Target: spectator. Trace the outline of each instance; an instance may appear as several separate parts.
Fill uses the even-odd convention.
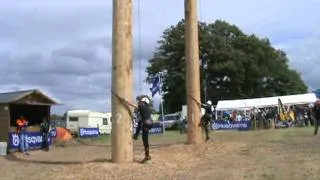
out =
[[[49,142],[48,142],[50,131],[51,128],[49,127],[51,126],[50,123],[47,118],[44,118],[42,123],[40,125],[40,131],[42,134],[42,149],[48,151],[49,151]]]
[[[29,147],[27,140],[28,137],[27,132],[28,121],[22,116],[19,116],[21,117],[16,120],[17,128],[17,132],[19,136],[20,143],[20,147],[21,153],[22,151],[25,155],[29,155],[28,151]]]
[[[318,127],[320,123],[320,100],[317,100],[313,108],[314,118],[314,122],[315,128],[314,135],[317,135],[318,131]]]

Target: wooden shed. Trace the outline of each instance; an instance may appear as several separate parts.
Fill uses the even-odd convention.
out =
[[[35,90],[18,91],[14,92],[0,93],[0,142],[8,142],[9,138],[9,132],[15,130],[16,124],[16,119],[21,116],[24,116],[29,122],[29,127],[37,126],[41,123],[44,118],[48,118],[49,120],[50,114],[50,110],[52,105],[58,105],[59,103],[55,100],[46,95],[36,88]]]

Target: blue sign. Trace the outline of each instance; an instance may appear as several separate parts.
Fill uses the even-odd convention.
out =
[[[320,98],[320,89],[315,89],[317,90],[311,91],[317,96],[315,97]]]
[[[27,132],[27,137],[28,135],[27,142],[28,144],[30,149],[32,149],[41,148],[43,140],[43,137],[41,132]],[[10,132],[9,135],[9,148],[12,149],[19,149],[20,147],[20,139],[18,134],[16,133]],[[49,135],[48,142],[50,146],[51,144],[51,138]]]
[[[153,123],[152,127],[149,131],[149,134],[163,134],[164,130],[163,132],[163,128],[162,124],[158,123]]]
[[[54,138],[57,137],[57,132],[56,128],[52,128],[50,132],[52,138],[53,136]]]
[[[237,121],[233,122],[227,121],[220,120],[216,121],[213,121],[212,125],[212,129],[217,130],[241,130],[246,131],[251,129],[251,121]]]
[[[99,135],[99,128],[79,128],[79,137],[83,138],[87,138],[98,137]]]
[[[158,123],[153,123],[152,127],[149,131],[149,134],[163,134],[164,130],[163,132],[163,128],[162,124]],[[135,125],[133,131],[134,134],[136,131],[137,125]]]

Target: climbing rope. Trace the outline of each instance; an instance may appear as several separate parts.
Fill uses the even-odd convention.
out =
[[[199,11],[198,9],[198,14],[199,18],[198,16],[198,21],[201,22],[202,16],[202,4],[201,0],[198,0],[198,5],[199,9],[198,7]]]
[[[191,95],[189,94],[186,95],[188,96],[196,102],[200,109],[201,109],[201,103],[195,98]]]
[[[125,107],[129,113],[130,116],[133,122],[134,119],[134,115],[133,115],[131,110],[126,100],[119,95],[113,91],[111,89],[111,93],[119,99]]]
[[[138,8],[137,6],[138,10],[138,54],[137,58],[138,56],[139,66],[139,76],[138,74],[139,78],[139,94],[143,93],[142,92],[142,75],[141,70],[142,66],[141,61],[142,61],[141,56],[141,23],[140,10],[141,12],[140,4],[140,0],[138,0]]]

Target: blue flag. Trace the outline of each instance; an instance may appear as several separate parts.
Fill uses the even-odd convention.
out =
[[[317,96],[315,97],[320,98],[320,89],[316,89],[318,90],[314,90],[313,93]]]
[[[160,92],[160,75],[157,75],[154,79],[152,83],[152,88],[150,88],[151,94],[152,92],[152,97],[158,92]]]

